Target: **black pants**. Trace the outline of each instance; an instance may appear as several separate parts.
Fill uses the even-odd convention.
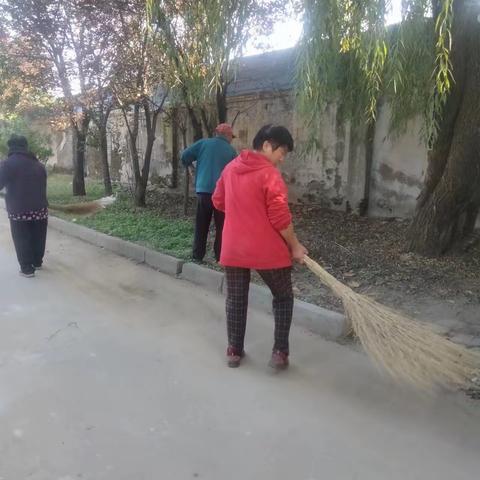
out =
[[[224,213],[214,208],[212,201],[212,194],[206,193],[197,193],[197,205],[194,242],[193,247],[193,258],[202,261],[205,255],[206,249],[207,239],[211,221],[213,214],[216,232],[214,246],[215,257],[217,261],[220,259],[220,255],[222,238],[222,233],[225,217]]]
[[[275,322],[274,341],[273,350],[277,350],[287,353],[289,352],[289,333],[292,319],[294,300],[291,276],[291,267],[277,269],[265,270],[257,270],[260,276],[271,290],[273,297],[273,310]],[[239,353],[243,351],[246,328],[250,274],[250,270],[246,268],[226,267],[227,296],[226,303],[227,331],[229,346]]]
[[[14,242],[18,261],[23,272],[31,272],[34,266],[39,266],[42,264],[45,250],[48,220],[21,221],[10,220],[12,237]]]

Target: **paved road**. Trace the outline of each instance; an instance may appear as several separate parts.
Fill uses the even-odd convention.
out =
[[[51,231],[46,266],[33,280],[19,277],[4,212],[0,221],[0,480],[185,480],[189,479],[228,480],[345,480],[474,479],[480,474],[480,405],[449,394],[432,399],[395,386],[378,374],[363,355],[294,327],[292,334],[292,368],[278,375],[267,368],[272,332],[270,317],[253,312],[249,320],[247,362],[237,371],[224,367],[224,340],[223,299],[193,286]]]

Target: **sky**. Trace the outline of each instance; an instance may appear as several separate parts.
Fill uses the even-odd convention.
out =
[[[289,48],[295,46],[301,36],[302,28],[301,18],[289,18],[288,20],[275,24],[272,34],[263,38],[252,40],[248,43],[243,54],[246,56],[258,54],[267,51],[279,50]],[[387,18],[387,24],[398,23],[401,19],[401,0],[391,0],[391,11]]]

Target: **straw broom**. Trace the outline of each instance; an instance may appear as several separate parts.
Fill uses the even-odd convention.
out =
[[[49,204],[49,209],[56,211],[60,211],[66,213],[72,213],[80,215],[87,215],[95,213],[98,211],[115,202],[115,196],[111,196],[109,197],[104,197],[100,199],[94,201],[88,202],[81,202],[73,204],[67,204],[63,205],[55,204]]]
[[[312,259],[305,255],[304,262],[313,273],[342,300],[347,318],[350,322],[354,333],[359,339],[365,350],[375,363],[387,371],[393,378],[427,390],[440,386],[452,389],[478,389],[478,378],[480,374],[480,352],[468,349],[452,342],[434,332],[429,325],[415,321],[385,306],[366,296],[357,293],[337,280]]]

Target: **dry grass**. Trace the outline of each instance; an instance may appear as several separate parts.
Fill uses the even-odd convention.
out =
[[[451,389],[459,388],[464,389],[475,388],[480,372],[480,353],[452,342],[434,332],[429,325],[415,321],[381,304],[366,296],[357,293],[337,280],[310,258],[306,257],[305,263],[342,301],[353,331],[359,339],[368,355],[382,368],[386,370],[394,379],[409,383],[427,391],[439,386]]]

